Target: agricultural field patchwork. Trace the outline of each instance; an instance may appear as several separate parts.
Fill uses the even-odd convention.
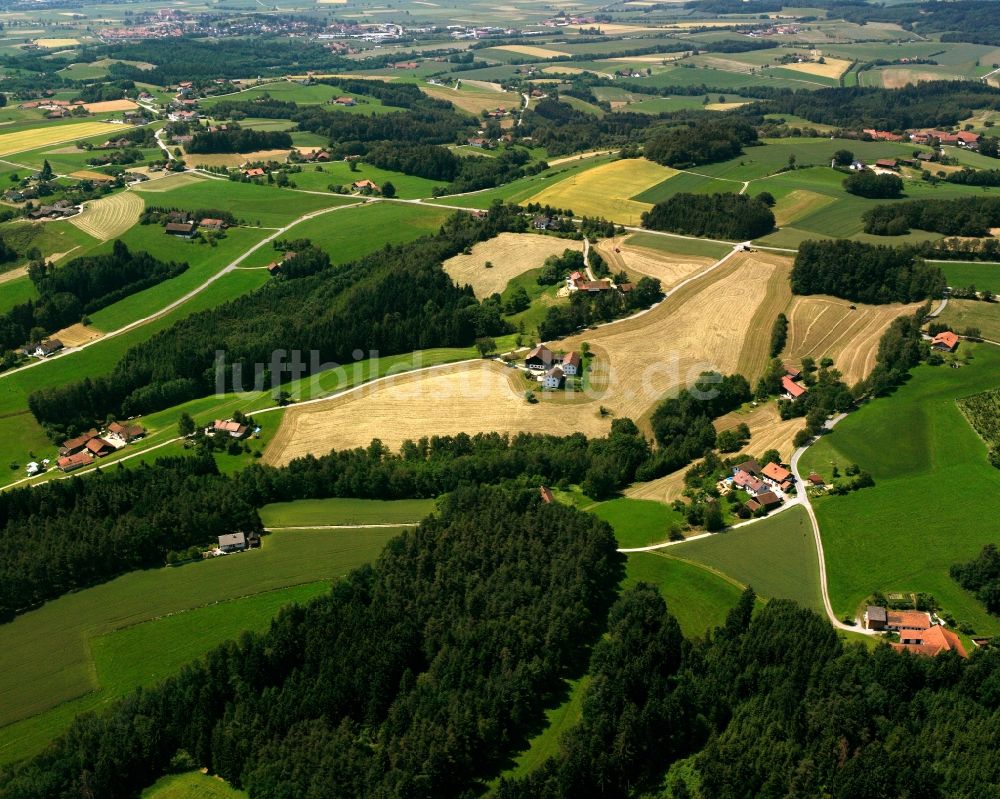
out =
[[[137,223],[145,205],[141,195],[131,191],[123,191],[89,202],[81,213],[70,218],[70,223],[99,241],[104,241],[121,236]]]

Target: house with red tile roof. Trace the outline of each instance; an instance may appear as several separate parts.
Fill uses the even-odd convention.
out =
[[[970,149],[978,149],[980,138],[979,134],[968,131],[962,131],[956,134],[959,146],[966,147]]]
[[[902,610],[904,611],[889,611],[887,619],[887,627],[891,630],[897,631],[916,630],[925,630],[931,626],[931,619],[929,613],[915,610],[911,611]]]
[[[959,341],[958,335],[951,331],[944,331],[933,337],[930,348],[941,351],[954,352],[957,348]]]
[[[922,630],[905,630],[900,632],[900,642],[892,645],[897,651],[907,651],[924,656],[933,657],[948,651],[955,651],[961,658],[966,658],[967,654],[958,636],[953,632],[939,625],[934,625]]]
[[[97,457],[103,457],[114,452],[115,448],[111,443],[100,437],[95,437],[88,441],[85,448],[87,452]]]
[[[782,377],[782,397],[786,399],[794,401],[799,399],[807,393],[806,387],[800,385],[786,375]]]
[[[58,468],[64,472],[70,472],[94,463],[94,458],[90,453],[84,451],[58,458],[57,463]]]
[[[531,350],[525,358],[525,365],[527,369],[534,371],[545,371],[551,368],[555,359],[555,354],[544,345],[540,344]]]
[[[791,472],[783,467],[779,464],[771,462],[762,468],[762,475],[769,480],[779,485],[784,483],[789,480],[792,476]]]

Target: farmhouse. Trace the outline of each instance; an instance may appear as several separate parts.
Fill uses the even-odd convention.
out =
[[[956,136],[958,145],[964,147],[971,149],[978,149],[980,138],[979,134],[968,131],[960,131]]]
[[[333,104],[342,106],[347,107],[352,107],[356,105],[356,102],[354,98],[345,96],[341,96],[343,97],[338,97],[333,100]]]
[[[799,399],[807,393],[807,389],[803,386],[797,383],[787,375],[782,377],[782,392],[781,397],[788,400],[795,401]]]
[[[241,532],[231,533],[218,536],[218,547],[220,551],[228,553],[229,552],[243,551],[247,548],[245,535]]]
[[[124,444],[128,444],[145,436],[146,432],[142,426],[134,424],[122,423],[115,421],[107,425],[108,438],[121,440]]]
[[[941,351],[954,352],[957,348],[959,341],[958,337],[953,331],[943,331],[932,338],[931,347],[932,349]]]
[[[755,476],[739,468],[733,475],[733,485],[744,490],[753,495],[769,491],[767,484]]]
[[[944,652],[953,651],[957,652],[960,657],[966,658],[967,654],[960,640],[956,634],[939,625],[934,625],[922,630],[906,630],[900,632],[900,642],[892,645],[897,651],[909,651],[922,656],[934,657]]]
[[[740,471],[746,472],[747,474],[759,477],[762,472],[762,470],[757,460],[751,459],[733,467],[733,471],[734,475]]]
[[[362,180],[356,181],[352,184],[352,188],[357,191],[370,191],[375,192],[379,191],[379,186],[373,181],[369,179],[364,179]]]
[[[330,154],[325,150],[315,150],[302,156],[303,160],[310,162],[328,162],[331,158]]]
[[[166,234],[175,236],[189,238],[194,234],[195,226],[194,222],[169,222],[165,227]]]
[[[223,230],[226,225],[222,219],[206,218],[200,221],[199,226],[205,229],[219,231]]]
[[[791,472],[780,465],[772,462],[767,464],[762,471],[764,478],[773,485],[778,486],[781,490],[786,492],[794,487],[794,477]]]
[[[556,389],[561,388],[565,381],[565,377],[563,369],[559,366],[555,366],[544,374],[542,382],[544,387],[548,389]]]
[[[32,351],[31,354],[37,357],[47,357],[64,348],[63,343],[57,339],[48,339],[37,344]]]
[[[878,141],[890,141],[895,142],[904,140],[904,136],[887,131],[872,129],[864,129],[863,133],[868,135],[872,139]]]
[[[868,605],[864,615],[864,620],[866,628],[873,630],[885,630],[887,625],[887,612],[884,607],[872,605]]]
[[[262,177],[266,176],[266,169],[259,167],[256,167],[247,169],[243,172],[244,176],[249,178]]]
[[[751,502],[755,501],[758,505],[768,509],[782,505],[782,501],[774,492],[767,490],[756,495],[756,496]]]
[[[525,359],[525,364],[526,368],[532,371],[544,372],[550,369],[555,359],[555,355],[545,345],[538,345],[529,352]]]
[[[579,373],[581,365],[581,358],[576,352],[570,352],[563,356],[561,366],[563,373],[567,376],[574,376]]]
[[[89,452],[78,452],[75,454],[60,457],[57,461],[57,467],[64,472],[70,472],[89,465],[95,461]]]
[[[214,433],[226,433],[231,437],[237,439],[241,439],[245,437],[250,429],[247,426],[232,420],[215,420],[212,427],[205,432]]]
[[[883,169],[896,170],[898,169],[898,161],[895,159],[879,159],[875,161],[875,166]]]

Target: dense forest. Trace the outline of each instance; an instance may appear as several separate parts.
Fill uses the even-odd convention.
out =
[[[951,576],[964,588],[975,593],[977,599],[984,604],[990,613],[1000,615],[1000,552],[995,544],[986,545],[976,558],[964,564],[956,564],[951,567]]]
[[[800,246],[791,272],[791,283],[793,294],[827,294],[853,301],[875,304],[898,302],[908,303],[941,296],[947,285],[945,277],[941,270],[917,257],[912,249],[874,245],[846,240],[804,241]]]
[[[1000,197],[985,196],[942,199],[931,199],[879,205],[865,211],[862,216],[865,233],[888,236],[905,235],[912,228],[940,233],[949,236],[984,237],[989,235],[991,229],[1000,226]]]
[[[642,215],[642,226],[654,230],[739,241],[750,240],[769,233],[774,229],[775,217],[767,204],[759,199],[731,193],[719,193],[708,195],[678,193],[667,200],[656,204],[653,208]]]
[[[542,707],[553,702],[565,676],[585,666],[586,646],[599,635],[623,571],[609,525],[560,503],[542,504],[537,490],[468,488],[446,499],[440,512],[391,542],[374,566],[358,569],[308,606],[285,609],[267,631],[221,647],[163,684],[120,701],[101,717],[83,717],[42,756],[0,777],[0,795],[5,799],[42,799],[77,794],[83,781],[89,794],[107,799],[131,797],[166,771],[180,752],[249,792],[250,797],[363,796],[462,797],[498,770],[503,761],[543,719]]]
[[[243,128],[232,122],[223,130],[197,130],[186,149],[191,154],[246,153],[274,149],[289,149],[293,145],[290,133],[283,131],[272,131]]]
[[[858,130],[869,128],[888,130],[950,126],[970,117],[978,108],[1000,109],[1000,90],[984,83],[967,81],[933,81],[891,90],[865,87],[830,88],[814,90],[802,90],[778,96],[746,108],[746,113],[781,114],[800,116],[813,122]]]
[[[676,168],[682,168],[728,160],[742,154],[744,146],[757,143],[757,131],[755,126],[747,121],[731,115],[720,118],[697,119],[690,124],[676,127],[658,128],[647,143],[644,151],[647,158],[660,164]]]
[[[603,147],[639,147],[645,143],[650,127],[659,119],[651,115],[621,112],[600,117],[574,108],[553,98],[544,98],[533,104],[522,116],[522,123],[517,130],[519,136],[531,137],[535,146],[544,147],[551,157]]]
[[[248,391],[252,386],[255,365],[266,368],[277,352],[315,353],[300,376],[307,376],[312,368],[352,362],[355,350],[387,355],[440,346],[471,346],[476,338],[507,332],[498,303],[478,303],[470,287],[457,287],[443,270],[441,262],[478,242],[504,231],[524,231],[528,223],[519,210],[495,204],[484,221],[465,213],[454,213],[437,234],[405,245],[387,247],[356,262],[335,266],[296,280],[270,282],[258,290],[211,309],[190,316],[127,351],[111,374],[36,392],[29,397],[30,411],[57,437],[73,430],[83,430],[109,414],[129,416],[167,407],[223,389],[234,390],[233,371],[239,371]],[[226,352],[227,364],[223,385],[217,385],[216,352]]]
[[[906,30],[916,30],[921,34],[940,34],[941,42],[962,42],[991,45],[1000,45],[1000,21],[991,5],[973,0],[956,0],[952,2],[928,5],[923,3],[909,3],[893,5],[875,5],[864,3],[833,4],[836,13],[849,21],[864,24],[869,21],[882,21],[900,24]]]
[[[144,252],[131,252],[121,240],[115,242],[111,254],[78,258],[58,268],[39,260],[29,265],[29,275],[39,294],[38,299],[19,304],[0,317],[0,352],[12,349],[31,340],[37,341],[46,334],[80,321],[86,315],[144,289],[181,274],[189,267],[186,263],[162,262]]]
[[[228,479],[221,477],[211,456],[161,459],[153,466],[111,469],[96,476],[53,481],[0,493],[0,620],[7,620],[13,613],[74,590],[138,569],[162,566],[168,552],[213,542],[216,536],[231,532],[261,533],[262,525],[254,507],[227,488]]]

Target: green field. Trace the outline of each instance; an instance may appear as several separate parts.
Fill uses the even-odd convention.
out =
[[[223,209],[231,212],[238,218],[253,226],[277,227],[285,225],[306,213],[356,202],[356,198],[344,197],[332,194],[322,195],[291,191],[273,186],[205,178],[197,182],[185,184],[164,192],[154,190],[157,182],[142,184],[137,188],[148,206],[168,207],[193,211],[199,209]]]
[[[232,787],[221,779],[197,772],[171,775],[161,779],[141,794],[141,799],[246,799],[247,794]]]
[[[829,475],[834,463],[842,470],[855,462],[873,475],[876,486],[846,496],[820,498],[814,502],[823,535],[831,600],[837,615],[852,614],[873,591],[927,591],[936,597],[945,611],[974,626],[980,635],[1000,634],[1000,619],[987,615],[983,607],[948,576],[952,563],[971,560],[986,543],[997,543],[997,528],[987,520],[1000,518],[1000,472],[986,462],[986,446],[959,411],[955,399],[1000,386],[1000,347],[962,343],[958,351],[959,363],[968,355],[972,359],[959,368],[919,366],[909,381],[889,397],[877,399],[851,415],[807,451],[800,470]]]
[[[805,511],[800,508],[791,508],[764,520],[720,534],[691,541],[665,550],[667,555],[700,564],[750,586],[764,599],[780,598],[793,600],[822,614],[823,608],[819,584],[818,564],[813,533]]]
[[[948,281],[949,286],[965,288],[974,285],[979,291],[988,290],[995,293],[1000,293],[1000,264],[988,263],[962,263],[946,261],[948,262],[934,262],[944,273]]]
[[[379,100],[369,97],[350,93],[342,90],[338,87],[322,84],[305,85],[292,81],[276,81],[257,86],[236,93],[206,98],[201,104],[208,110],[220,102],[230,101],[239,102],[247,102],[267,96],[282,102],[293,102],[303,105],[326,104],[333,97],[350,96],[355,98],[357,104],[352,107],[329,105],[330,109],[350,113],[370,114],[375,113],[386,113],[399,110],[382,104]]]
[[[730,252],[731,248],[723,244],[719,244],[714,242],[665,236],[652,233],[636,233],[626,238],[626,243],[631,246],[646,248],[676,255],[684,255],[713,258],[717,260]]]
[[[672,529],[680,531],[686,523],[683,515],[669,506],[658,502],[625,498],[617,498],[600,504],[588,509],[593,513],[610,524],[614,530],[619,546],[627,548],[641,547],[663,542],[668,540]]]
[[[67,726],[75,714],[100,707],[140,685],[151,685],[244,629],[264,629],[279,608],[289,602],[306,600],[326,589],[328,581],[374,559],[399,528],[373,528],[347,531],[284,531],[265,537],[263,549],[176,567],[134,572],[98,586],[63,596],[0,627],[0,724],[0,762],[10,762],[32,754]]]
[[[938,318],[939,321],[949,325],[956,331],[961,332],[970,327],[979,328],[983,337],[995,342],[1000,341],[1000,304],[968,300],[950,300],[947,307]]]
[[[37,299],[38,295],[36,288],[27,275],[0,283],[0,314],[6,313],[15,305],[31,300]]]
[[[412,499],[388,501],[347,498],[312,499],[266,505],[259,512],[265,528],[331,525],[404,524],[417,522],[434,511],[436,502],[431,499]]]
[[[290,174],[290,179],[296,184],[296,188],[313,191],[327,191],[330,185],[346,187],[349,191],[353,182],[369,178],[381,187],[387,182],[391,182],[396,189],[397,196],[403,199],[411,199],[431,197],[435,188],[446,184],[435,181],[398,172],[380,169],[364,162],[356,162],[356,171],[351,171],[349,161],[333,161],[320,165],[302,165],[302,172]]]

